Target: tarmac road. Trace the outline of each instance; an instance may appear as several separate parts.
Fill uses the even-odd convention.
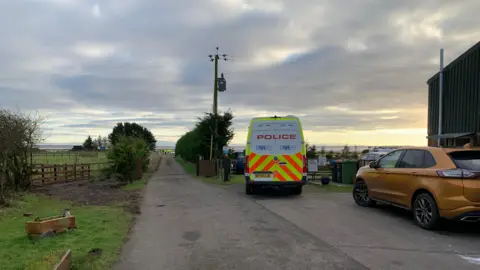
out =
[[[261,195],[255,196],[254,200],[261,205],[286,219],[349,256],[370,269],[400,269],[417,270],[432,269],[438,270],[449,269],[480,269],[480,224],[447,223],[441,231],[426,231],[414,225],[410,213],[389,206],[381,205],[374,208],[368,208],[358,207],[354,202],[350,193],[331,193],[319,192],[316,187],[306,186],[304,194],[299,197],[291,196],[287,197],[283,196]],[[243,191],[242,187],[228,187],[233,191],[240,195]]]
[[[173,269],[177,270],[190,269],[260,269],[264,270],[311,269],[367,269],[362,265],[296,225],[243,195],[221,188],[204,184],[186,175],[172,157],[168,156],[163,159],[160,169],[150,180],[147,186],[141,212],[133,228],[129,239],[123,248],[120,260],[114,269],[149,269],[162,270]]]
[[[433,232],[423,230],[415,226],[406,212],[389,207],[361,208],[355,205],[350,194],[318,192],[316,187],[307,186],[302,196],[287,196],[268,194],[247,197],[241,184],[224,187],[205,185],[185,174],[182,169],[172,158],[167,156],[162,162],[161,168],[149,182],[140,214],[115,269],[407,269],[480,269],[480,231],[477,226],[454,226],[445,231]]]

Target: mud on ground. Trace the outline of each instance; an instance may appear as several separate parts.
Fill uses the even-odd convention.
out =
[[[79,181],[75,182],[54,184],[36,188],[32,191],[33,193],[45,195],[56,199],[72,201],[74,205],[101,205],[122,206],[135,215],[140,213],[139,204],[142,197],[141,191],[125,191],[121,189],[122,184],[116,181],[107,180],[105,181],[91,183],[87,181]]]
[[[140,214],[140,202],[142,198],[142,190],[134,190],[126,191],[121,189],[123,184],[114,180],[106,180],[104,181],[98,181],[91,183],[88,181],[79,181],[67,183],[61,183],[40,187],[36,187],[32,192],[37,194],[41,194],[58,199],[73,201],[74,206],[77,205],[101,205],[122,206],[127,210],[134,214]],[[153,153],[150,157],[149,171],[153,172],[157,171],[162,160],[162,155],[159,153]]]

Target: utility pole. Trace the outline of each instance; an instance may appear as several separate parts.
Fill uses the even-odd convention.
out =
[[[217,157],[218,143],[217,139],[218,135],[218,125],[217,121],[218,115],[218,60],[222,60],[227,61],[227,54],[224,54],[220,55],[219,53],[219,49],[217,46],[215,55],[209,55],[210,60],[214,62],[214,86],[213,105],[214,127],[214,132],[212,137],[212,141],[215,146],[214,150],[213,152],[211,148],[210,155],[210,161],[212,158],[212,151],[213,153],[213,157],[216,158]],[[211,147],[212,149],[212,144]]]

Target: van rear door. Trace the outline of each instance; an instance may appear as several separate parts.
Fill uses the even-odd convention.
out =
[[[287,119],[285,120],[279,119],[271,121],[260,121],[252,123],[251,130],[250,145],[251,153],[249,157],[250,176],[253,181],[301,181],[302,177],[303,161],[302,151],[303,141],[299,121]]]
[[[275,181],[274,174],[275,168],[274,154],[276,147],[275,140],[272,139],[275,132],[274,123],[267,121],[257,121],[251,123],[250,146],[250,152],[248,162],[251,180],[256,181]]]
[[[276,144],[277,152],[276,156],[277,160],[275,170],[275,176],[280,181],[302,181],[303,163],[303,157],[302,152],[303,142],[300,125],[298,120],[281,120],[276,123],[275,130],[277,137]]]

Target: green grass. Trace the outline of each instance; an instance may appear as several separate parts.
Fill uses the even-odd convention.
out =
[[[245,183],[244,176],[242,175],[232,175],[231,180],[227,182],[226,182],[222,180],[217,177],[198,177],[202,182],[210,184],[221,185],[226,185],[243,184]]]
[[[196,173],[196,169],[195,164],[188,162],[185,161],[181,158],[180,157],[176,157],[176,161],[183,167],[186,172],[194,176],[195,176]]]
[[[17,200],[12,208],[0,209],[0,261],[1,269],[33,269],[37,270],[50,269],[55,259],[68,249],[72,251],[73,269],[109,269],[116,260],[120,249],[128,232],[132,216],[120,207],[104,206],[89,206],[73,207],[70,202],[51,199],[42,196],[26,195],[21,200]],[[72,214],[76,217],[77,229],[72,231],[60,234],[52,238],[45,238],[35,242],[29,240],[25,232],[25,222],[31,220],[37,216],[43,217],[61,214],[64,208],[70,208]],[[87,255],[92,248],[100,248],[103,252],[100,256],[92,258]],[[24,217],[23,213],[33,213],[33,217]]]
[[[151,172],[148,172],[143,174],[142,179],[141,179],[125,185],[121,187],[122,190],[129,191],[140,190],[144,188],[148,180],[152,174]]]
[[[308,185],[315,187],[317,190],[325,192],[330,192],[343,193],[343,192],[347,193],[352,192],[353,188],[353,185],[345,184],[340,184],[331,182],[327,185],[321,185],[321,183],[317,184],[311,184],[311,183]]]
[[[242,175],[238,175],[232,174],[231,180],[227,182],[225,182],[217,177],[197,177],[196,174],[196,169],[195,164],[188,162],[187,162],[182,159],[178,157],[176,159],[178,163],[182,166],[187,173],[191,175],[205,183],[219,185],[243,184],[244,182],[244,176]]]
[[[37,153],[33,154],[33,164],[68,164],[91,163],[100,163],[107,162],[106,152],[73,152],[65,151],[63,152],[45,152]]]
[[[160,163],[162,158],[160,154],[156,152],[154,152],[150,154],[150,163],[148,168],[148,172],[144,173],[141,180],[133,181],[135,182],[124,185],[121,189],[127,191],[141,190],[146,185],[149,178],[151,177],[158,167]]]

